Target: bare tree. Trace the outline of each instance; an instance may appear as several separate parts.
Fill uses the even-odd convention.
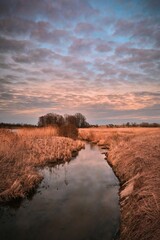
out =
[[[58,114],[53,113],[49,113],[43,116],[39,117],[38,126],[42,127],[43,126],[55,125],[60,126],[64,124],[64,120],[63,116],[62,116]]]
[[[77,126],[77,120],[75,116],[73,115],[71,115],[65,114],[64,118],[65,122],[65,124],[71,124]]]
[[[57,125],[56,126],[63,129],[59,130],[61,135],[68,136],[77,137],[77,132],[76,128],[88,127],[89,125],[86,121],[86,120],[85,116],[80,113],[76,113],[75,115],[70,115],[66,114],[64,117],[61,115],[54,113],[49,113],[43,116],[39,117],[38,126],[42,127],[45,126],[53,126]]]
[[[76,113],[75,115],[76,119],[76,126],[79,128],[88,127],[89,125],[86,121],[86,117],[80,113]]]

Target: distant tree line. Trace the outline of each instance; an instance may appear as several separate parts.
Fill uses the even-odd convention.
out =
[[[133,123],[131,122],[132,123],[128,122],[127,123],[122,125],[124,127],[160,127],[160,124],[158,123],[153,123],[143,122],[138,124],[134,122]]]
[[[38,125],[39,127],[48,126],[66,126],[70,124],[75,126],[79,128],[94,127],[102,127],[100,126],[111,128],[131,127],[160,127],[160,123],[152,123],[144,122],[137,124],[138,123],[128,122],[124,124],[115,124],[97,125],[99,124],[91,125],[86,122],[86,118],[80,113],[76,113],[75,115],[64,115],[64,117],[60,115],[52,113],[50,113],[43,116],[39,117]],[[15,123],[5,123],[1,122],[0,124],[0,128],[7,128],[13,129],[26,127],[24,128],[33,128],[38,126],[36,125],[31,124]]]
[[[56,126],[60,127],[64,125],[69,125],[69,124],[73,125],[78,128],[82,128],[89,127],[89,123],[86,121],[86,117],[80,113],[76,113],[75,115],[71,115],[65,114],[64,116],[54,113],[49,113],[47,114],[40,117],[39,116],[38,127],[53,126],[57,125]]]
[[[113,124],[99,125],[95,124],[97,125],[90,125],[90,127],[101,127],[116,128],[122,128],[123,126],[123,128],[127,127],[125,128],[134,127],[146,127],[150,128],[149,127],[151,128],[160,127],[160,123],[153,123],[143,122],[138,124],[136,123],[128,122],[124,124]]]
[[[145,122],[139,123],[141,124],[127,122],[126,125],[128,127],[160,127],[160,124],[158,123],[151,123]]]
[[[35,125],[30,124],[16,123],[5,123],[1,122],[0,124],[0,128],[14,129],[26,127],[24,128],[33,128],[37,126]]]

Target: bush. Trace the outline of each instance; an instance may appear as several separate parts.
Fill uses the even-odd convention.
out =
[[[73,139],[77,139],[78,135],[78,131],[77,127],[73,124],[67,124],[60,126],[58,129],[58,134],[59,136],[68,137]]]

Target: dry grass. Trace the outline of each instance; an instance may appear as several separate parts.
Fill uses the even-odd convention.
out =
[[[50,127],[34,128],[21,128],[17,130],[17,134],[20,136],[27,138],[44,138],[49,137],[58,136],[58,128],[54,127],[52,127],[48,126]]]
[[[80,135],[83,139],[87,139],[105,147],[109,144],[110,149],[108,152],[108,161],[112,166],[121,183],[120,194],[120,204],[121,216],[120,237],[121,240],[158,240],[160,235],[160,129],[158,128],[153,129],[135,128],[115,129],[99,128],[97,129],[84,129],[80,131]]]
[[[50,128],[43,128],[39,129],[27,129],[19,130],[15,133],[8,130],[0,130],[0,202],[10,201],[15,198],[24,197],[30,190],[34,189],[37,184],[42,180],[42,176],[37,172],[37,167],[43,166],[50,163],[52,164],[61,161],[66,161],[70,160],[75,152],[79,151],[83,147],[83,143],[79,140],[75,141],[69,138],[62,137],[58,137],[56,129]]]

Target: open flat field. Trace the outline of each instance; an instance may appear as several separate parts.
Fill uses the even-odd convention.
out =
[[[43,178],[38,172],[37,167],[41,167],[50,164],[54,164],[58,162],[67,161],[71,159],[73,155],[83,147],[83,143],[81,141],[63,137],[58,137],[56,129],[52,128],[41,128],[39,129],[21,129],[16,132],[12,132],[9,130],[1,129],[0,132],[0,202],[4,202],[9,201],[16,198],[22,198],[26,196],[28,192],[35,188],[42,179]]]
[[[121,183],[120,192],[120,209],[121,213],[120,234],[120,240],[158,240],[160,235],[160,128],[119,128],[115,129],[103,128],[91,128],[89,129],[84,129],[80,130],[80,134],[81,138],[96,143],[106,149],[106,155],[107,159]]]

